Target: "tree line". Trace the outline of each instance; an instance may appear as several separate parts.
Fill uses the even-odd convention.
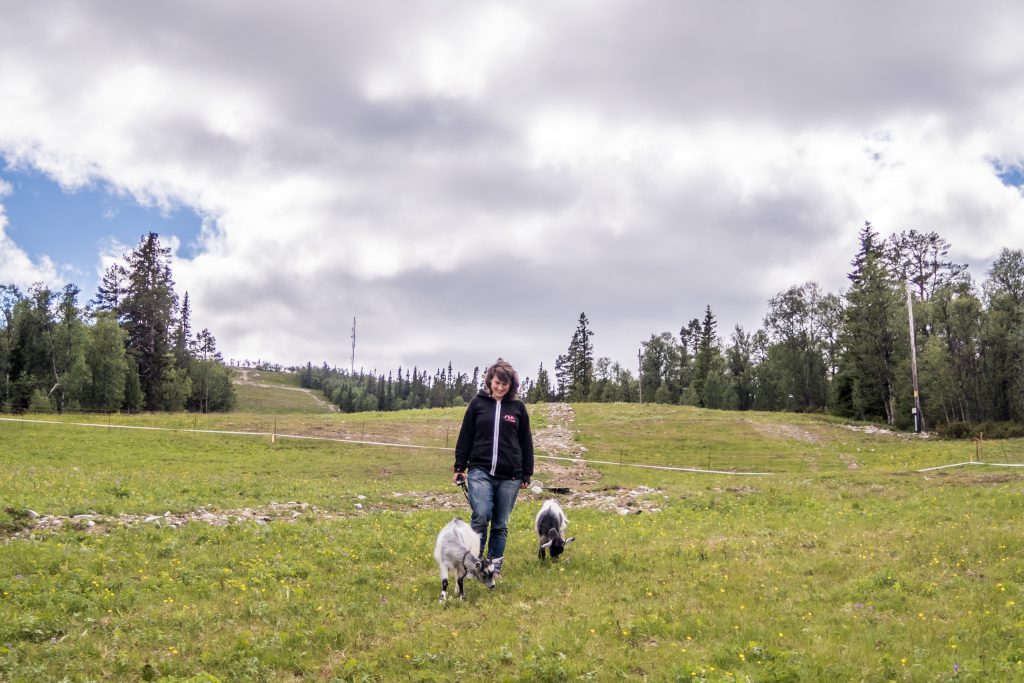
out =
[[[325,363],[318,367],[308,363],[303,367],[289,367],[286,371],[298,373],[300,387],[320,391],[343,412],[382,411],[459,406],[467,404],[479,389],[481,380],[479,368],[475,367],[471,376],[464,373],[455,373],[451,364],[430,374],[415,367],[411,370],[398,367],[396,371],[389,371],[387,375],[361,371],[352,373],[330,367]]]
[[[868,222],[859,232],[859,247],[848,274],[849,288],[843,293],[825,293],[815,281],[794,285],[770,298],[761,329],[749,333],[737,324],[725,342],[718,336],[716,319],[709,304],[702,315],[683,324],[677,335],[665,331],[641,343],[636,374],[608,358],[594,358],[591,327],[583,313],[566,353],[556,359],[554,384],[542,365],[526,395],[530,400],[609,401],[644,401],[736,410],[817,411],[864,420],[882,421],[900,428],[913,427],[915,406],[912,364],[916,357],[922,426],[957,434],[966,434],[967,425],[989,422],[992,429],[1009,429],[1006,423],[1024,423],[1024,251],[1003,248],[978,288],[965,265],[948,260],[950,244],[935,232],[903,231],[883,240]]]
[[[84,410],[103,411],[158,411],[167,410],[220,411],[232,408],[235,398],[229,370],[223,364],[214,336],[207,328],[194,335],[191,330],[189,294],[179,299],[175,291],[170,265],[170,249],[162,246],[155,232],[141,237],[140,244],[106,270],[94,299],[84,306],[79,304],[80,289],[71,283],[56,291],[38,282],[24,293],[12,284],[0,285],[0,408],[3,412]]]
[[[733,410],[820,412],[910,428],[916,423],[912,363],[916,357],[921,426],[957,435],[967,434],[970,425],[987,422],[993,435],[1024,419],[1024,251],[1003,248],[978,287],[964,265],[949,260],[950,243],[935,232],[903,231],[882,239],[869,222],[861,229],[845,292],[826,292],[815,282],[796,284],[770,298],[761,328],[750,332],[737,325],[723,341],[711,305],[706,306],[701,317],[684,322],[677,333],[660,332],[641,342],[637,359],[628,366],[608,357],[594,357],[594,331],[585,313],[581,313],[565,354],[558,355],[550,372],[542,363],[533,378],[524,378],[520,393],[527,402],[651,402]],[[388,410],[465,405],[479,388],[479,367],[470,376],[445,367],[436,371],[350,372],[311,364],[287,369],[299,373],[301,386],[320,390],[343,411]],[[911,311],[913,320],[913,351],[911,344]]]
[[[750,332],[737,325],[723,341],[711,306],[673,332],[650,334],[629,366],[594,354],[595,333],[585,313],[581,313],[565,354],[558,355],[550,372],[542,363],[534,378],[525,377],[520,392],[526,401],[653,402],[735,410],[822,412],[908,428],[914,425],[915,399],[911,365],[916,358],[921,421],[925,428],[964,434],[969,424],[1024,424],[1024,251],[1003,248],[978,286],[964,265],[949,261],[950,244],[935,232],[904,231],[884,239],[866,222],[860,233],[845,292],[824,292],[816,282],[796,284],[770,298],[760,329]],[[85,307],[78,306],[79,289],[71,284],[56,292],[38,283],[24,294],[12,285],[0,285],[0,410],[229,410],[235,401],[230,374],[208,329],[192,335],[188,292],[179,301],[170,272],[170,252],[152,232],[105,273],[95,298]],[[465,405],[480,387],[480,369],[457,373],[450,364],[431,373],[417,368],[351,373],[324,364],[286,367],[259,362],[268,369],[293,371],[304,388],[319,390],[344,412],[394,410]]]

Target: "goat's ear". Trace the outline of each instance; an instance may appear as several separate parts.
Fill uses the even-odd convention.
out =
[[[549,539],[549,541],[541,545],[540,544],[540,549],[544,549],[548,548],[552,545],[553,541]]]
[[[571,537],[567,539],[563,542],[567,545],[575,540],[575,537]]]
[[[478,571],[483,569],[483,562],[478,560],[475,564],[475,566]]]

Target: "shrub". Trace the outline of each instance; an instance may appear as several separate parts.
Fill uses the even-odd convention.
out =
[[[55,406],[49,395],[43,389],[35,389],[32,394],[29,406],[29,412],[36,413],[49,413],[55,411]]]
[[[981,437],[993,439],[1016,438],[1024,437],[1024,424],[1010,421],[1000,422],[988,421],[977,423],[958,421],[957,422],[941,423],[935,426],[935,431],[940,437],[948,439],[973,439]]]

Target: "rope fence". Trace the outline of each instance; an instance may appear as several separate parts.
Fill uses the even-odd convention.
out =
[[[382,447],[432,450],[454,452],[454,448],[446,446],[435,446],[306,435],[299,435],[274,432],[164,427],[137,425],[124,425],[109,423],[81,422],[20,418],[0,417],[0,422],[4,422],[75,427],[205,434],[270,438],[273,443],[278,439],[305,440]],[[605,465],[690,473],[738,476],[771,476],[771,472],[721,470],[638,463],[543,455],[534,455],[538,459],[569,462],[582,465]]]

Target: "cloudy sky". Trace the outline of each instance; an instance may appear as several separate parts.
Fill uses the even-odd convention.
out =
[[[194,327],[212,329],[226,358],[349,365],[351,319],[358,318],[356,365],[385,371],[399,366],[470,371],[502,354],[530,376],[566,349],[581,311],[592,323],[596,353],[633,366],[639,344],[653,333],[673,331],[711,306],[724,339],[736,324],[759,328],[769,298],[792,285],[815,280],[827,291],[840,292],[865,219],[884,236],[902,230],[937,231],[979,282],[1001,247],[1024,248],[1024,39],[1024,6],[1018,0],[869,2],[690,0],[523,2],[458,1],[89,3],[0,1],[0,283],[77,283],[89,299],[105,263],[153,229],[174,249],[177,290],[191,292]]]

